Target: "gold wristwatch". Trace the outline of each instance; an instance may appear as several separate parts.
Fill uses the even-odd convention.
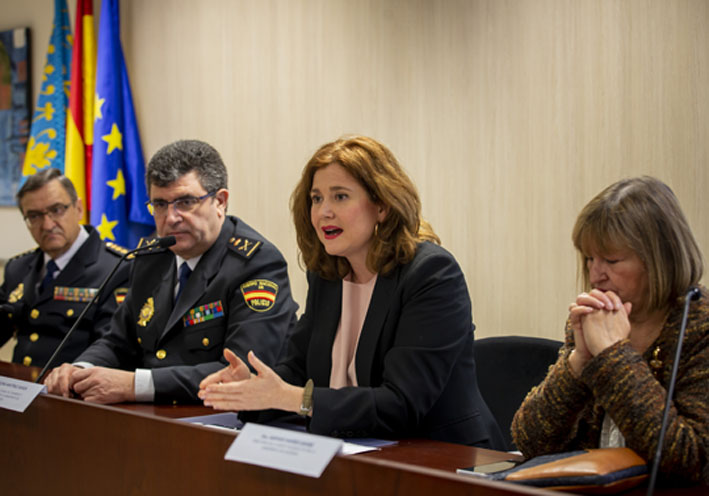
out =
[[[304,389],[300,410],[298,414],[302,416],[308,416],[312,412],[313,406],[312,398],[314,385],[313,380],[309,379],[305,384]]]

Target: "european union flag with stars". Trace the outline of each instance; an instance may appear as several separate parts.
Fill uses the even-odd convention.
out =
[[[91,204],[91,222],[97,229],[102,239],[112,241],[127,247],[135,247],[141,237],[149,235],[154,229],[154,221],[145,204],[148,199],[145,184],[145,167],[128,77],[120,41],[119,5],[117,0],[103,0],[98,35],[94,117],[94,133]]]
[[[66,0],[55,0],[53,26],[42,76],[41,87],[32,119],[30,134],[23,166],[21,184],[29,176],[46,167],[52,167],[64,170],[66,111],[68,103],[71,60],[72,37]]]

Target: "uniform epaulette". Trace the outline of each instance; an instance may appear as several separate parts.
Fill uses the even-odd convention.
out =
[[[106,249],[111,252],[117,255],[122,256],[126,254],[129,250],[126,248],[115,243],[111,242],[104,242]]]
[[[137,255],[141,255],[155,253],[164,251],[168,249],[164,247],[162,249],[158,244],[158,238],[152,237],[142,237],[135,248],[145,248],[145,249],[136,254],[132,254],[127,257],[127,259],[132,259]],[[156,245],[152,248],[148,248],[152,245]]]
[[[228,241],[228,247],[237,254],[249,260],[260,249],[263,244],[262,241],[255,240],[244,237],[231,237]]]
[[[36,248],[34,248],[20,253],[8,259],[8,262],[25,256],[34,253],[36,250]]]

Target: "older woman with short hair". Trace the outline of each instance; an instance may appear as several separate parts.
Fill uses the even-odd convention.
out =
[[[620,181],[608,187],[586,205],[576,220],[572,238],[578,252],[586,290],[571,304],[565,342],[558,360],[542,383],[530,392],[513,419],[512,432],[516,445],[528,457],[576,449],[627,446],[649,461],[653,458],[657,444],[685,298],[689,288],[697,284],[703,273],[702,255],[675,196],[669,187],[655,178],[640,177]],[[701,298],[691,306],[672,408],[670,412],[660,473],[664,477],[709,481],[709,296],[705,287],[701,287]]]

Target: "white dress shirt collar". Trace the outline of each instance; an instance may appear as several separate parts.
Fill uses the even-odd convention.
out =
[[[63,270],[80,248],[88,239],[89,235],[85,228],[82,226],[79,230],[77,237],[70,247],[65,253],[54,259],[59,271]],[[48,254],[44,253],[44,265],[46,268],[46,265],[51,258]]]

